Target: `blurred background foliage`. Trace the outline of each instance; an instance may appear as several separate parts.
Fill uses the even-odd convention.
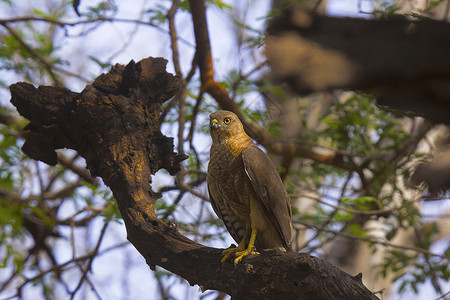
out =
[[[181,232],[201,243],[216,247],[228,247],[232,240],[210,207],[205,182],[209,153],[208,115],[220,108],[213,98],[201,92],[198,73],[192,67],[195,51],[188,1],[142,1],[132,4],[119,1],[81,1],[76,15],[71,1],[15,1],[1,0],[0,5],[0,284],[0,298],[47,299],[198,299],[222,299],[225,295],[212,291],[202,293],[180,278],[158,267],[152,272],[126,240],[126,235],[114,197],[100,179],[91,177],[82,158],[70,149],[58,152],[59,165],[52,167],[29,159],[20,150],[26,136],[26,120],[20,117],[9,102],[8,86],[17,81],[26,81],[37,85],[56,85],[78,91],[117,62],[124,64],[149,56],[162,56],[169,60],[168,70],[174,71],[170,37],[174,36],[180,48],[180,57],[176,59],[187,82],[185,97],[173,99],[164,104],[160,127],[166,135],[176,137],[176,148],[188,154],[183,170],[174,178],[162,169],[153,178],[152,188],[163,194],[154,207],[162,220],[176,223]],[[309,252],[333,263],[353,275],[362,272],[367,287],[389,299],[417,293],[424,299],[448,294],[450,271],[448,261],[450,253],[448,191],[428,191],[425,185],[411,185],[410,178],[418,164],[448,150],[449,132],[447,127],[433,124],[410,113],[377,107],[374,94],[358,91],[337,91],[304,97],[296,96],[282,84],[273,81],[263,55],[265,20],[276,13],[277,1],[231,1],[207,0],[216,77],[249,120],[266,128],[272,136],[324,153],[337,153],[346,164],[324,163],[293,155],[282,156],[269,153],[277,165],[291,196],[295,234],[294,251]],[[425,7],[405,9],[404,1],[353,1],[353,12],[367,18],[409,17],[432,18],[435,10],[448,8],[448,1],[428,1]],[[170,7],[176,7],[176,33],[168,28]],[[318,5],[326,8],[326,0]]]

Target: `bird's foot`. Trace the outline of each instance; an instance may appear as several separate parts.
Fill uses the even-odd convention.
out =
[[[223,258],[221,260],[222,263],[226,261],[229,257],[230,256],[234,253],[238,251],[237,248],[229,248],[227,249],[222,252]]]
[[[226,261],[233,253],[239,252],[245,249],[244,247],[241,247],[241,245],[238,245],[238,247],[231,247],[222,251],[223,258],[221,260],[222,263]]]
[[[260,253],[256,251],[254,247],[250,247],[242,251],[236,251],[236,257],[234,261],[235,265],[237,265],[243,258],[244,257],[248,255],[259,254],[261,254]]]

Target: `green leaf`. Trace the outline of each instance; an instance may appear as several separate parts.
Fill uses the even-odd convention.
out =
[[[207,0],[206,2],[213,5],[218,7],[219,8],[223,10],[226,9],[231,10],[232,8],[233,7],[227,4],[221,0]]]
[[[166,21],[167,17],[167,12],[165,8],[163,6],[162,9],[149,9],[145,12],[148,13],[150,16],[150,20],[149,18],[150,23],[154,23],[155,22],[159,23],[163,23]],[[164,11],[162,10],[163,8],[164,10]]]
[[[46,214],[42,209],[36,206],[28,206],[29,209],[39,218],[44,221],[45,225],[49,228],[53,228],[55,226],[54,221],[51,217]]]
[[[349,229],[350,234],[351,234],[358,237],[367,238],[367,234],[360,224],[354,223],[350,225],[348,231]]]
[[[346,211],[340,210],[341,211],[337,211],[333,218],[336,222],[339,222],[346,221],[350,220],[354,218],[354,215],[351,213]]]
[[[120,224],[122,224],[122,217],[116,201],[114,197],[110,196],[109,198],[105,199],[107,202],[106,208],[102,213],[101,215],[105,218],[105,222],[115,221],[116,222]]]
[[[26,204],[13,202],[8,199],[0,198],[0,225],[11,225],[15,231],[20,231],[22,227],[22,222],[23,218],[22,217],[23,211],[26,207]]]
[[[110,68],[112,66],[110,62],[103,62],[101,61],[97,58],[93,56],[89,56],[89,59],[94,62],[98,65],[103,69]]]

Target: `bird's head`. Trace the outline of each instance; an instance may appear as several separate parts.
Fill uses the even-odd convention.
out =
[[[247,137],[243,128],[243,126],[238,117],[233,113],[229,111],[222,110],[212,113],[210,116],[210,130],[211,136],[213,140],[218,142],[226,140],[230,138],[238,138],[244,135]]]

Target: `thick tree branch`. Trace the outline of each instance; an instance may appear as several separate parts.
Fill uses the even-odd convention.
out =
[[[290,83],[292,88],[301,93],[330,90],[338,88],[365,89],[374,91],[380,104],[413,111],[435,122],[441,122],[449,124],[448,111],[450,111],[450,42],[450,24],[433,20],[413,21],[399,18],[388,20],[369,20],[345,18],[337,18],[313,15],[292,6],[278,18],[274,19],[268,28],[269,37],[267,41],[266,54],[270,65],[275,75]]]
[[[273,251],[250,257],[236,267],[231,263],[220,264],[221,250],[202,246],[181,235],[173,224],[166,224],[157,219],[153,206],[159,195],[152,190],[150,184],[150,175],[163,167],[173,175],[180,169],[180,163],[185,157],[174,153],[172,139],[163,136],[159,130],[158,118],[161,112],[161,103],[174,95],[182,84],[180,79],[165,72],[166,60],[151,57],[138,63],[131,62],[126,67],[116,64],[108,74],[101,75],[92,85],[88,85],[80,94],[62,88],[41,86],[37,89],[26,83],[18,83],[11,86],[12,102],[21,114],[32,122],[26,127],[30,131],[23,149],[30,157],[52,164],[57,162],[55,149],[64,147],[74,149],[84,157],[92,174],[100,176],[113,192],[126,226],[129,240],[145,258],[150,266],[158,265],[206,289],[220,290],[229,294],[236,299],[279,299],[288,297],[298,299],[378,299],[361,284],[360,275],[352,277],[320,259],[304,254]]]

